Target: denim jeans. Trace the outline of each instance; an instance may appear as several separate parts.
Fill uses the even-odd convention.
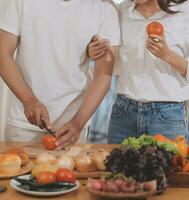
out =
[[[164,102],[155,102],[145,103],[136,101],[129,99],[124,95],[118,94],[114,104],[112,110],[111,116],[109,124],[108,143],[113,143],[118,144],[122,142],[125,138],[132,137],[138,137],[143,134],[154,135],[159,133],[164,135],[169,138],[174,139],[178,135],[188,136],[188,129],[185,122],[185,118],[184,103]]]

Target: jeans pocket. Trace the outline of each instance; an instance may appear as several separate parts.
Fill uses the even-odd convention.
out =
[[[181,105],[183,104],[175,104],[171,105],[159,106],[160,107],[156,108],[157,114],[158,119],[164,123],[172,125],[179,125],[184,124],[185,119],[184,116],[184,106]]]
[[[121,118],[124,114],[127,109],[129,102],[129,100],[125,99],[124,101],[121,97],[120,99],[120,95],[118,95],[114,104],[112,108],[112,111],[111,118]]]

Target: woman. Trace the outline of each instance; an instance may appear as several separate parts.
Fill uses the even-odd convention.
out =
[[[189,98],[189,76],[188,67],[189,49],[188,24],[189,2],[186,0],[138,0],[134,1],[126,1],[121,4],[119,8],[121,30],[122,32],[122,43],[120,48],[118,61],[115,67],[119,67],[119,74],[117,88],[117,97],[112,110],[109,128],[108,143],[121,143],[124,138],[132,136],[137,137],[144,133],[152,135],[160,133],[170,138],[174,138],[178,135],[188,136],[187,127],[185,121],[185,103]],[[92,59],[97,59],[104,54],[108,46],[102,45],[100,39],[96,38],[89,46],[89,54]],[[163,25],[164,31],[162,36],[152,35],[147,35],[146,28],[149,23],[154,21],[158,21]]]

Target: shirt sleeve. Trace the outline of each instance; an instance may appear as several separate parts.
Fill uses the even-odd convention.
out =
[[[22,12],[23,4],[23,0],[1,0],[0,5],[0,29],[2,29],[3,30],[19,36],[21,33],[21,28],[22,16],[23,10]]]
[[[113,3],[107,2],[106,5],[105,9],[101,26],[99,30],[98,34],[101,38],[108,39],[110,42],[111,46],[118,46],[120,43],[120,29],[118,13],[116,7]]]

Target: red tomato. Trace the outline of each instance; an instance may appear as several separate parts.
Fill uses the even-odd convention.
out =
[[[52,183],[56,182],[56,174],[51,172],[46,171],[48,172],[43,172],[39,174],[36,178],[38,184],[45,184]]]
[[[57,147],[55,143],[56,141],[56,137],[51,135],[47,135],[49,134],[45,135],[44,135],[42,139],[43,144],[46,149],[49,150],[55,150]]]
[[[162,24],[158,22],[151,22],[149,25],[148,23],[147,30],[148,35],[152,35],[151,34],[162,36],[163,34],[164,29]]]
[[[75,174],[69,170],[67,169],[62,168],[58,169],[58,170],[56,174],[56,177],[57,181],[64,182],[74,183],[76,180],[77,179]]]

